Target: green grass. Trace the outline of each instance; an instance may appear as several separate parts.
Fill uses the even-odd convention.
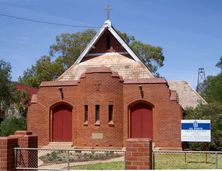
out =
[[[155,154],[155,169],[216,169],[216,155],[214,154],[193,154],[187,154],[186,157],[186,161],[185,158],[185,154],[174,154],[170,153],[172,154]],[[218,168],[222,168],[222,154],[221,154],[219,155],[218,156]]]
[[[102,163],[94,164],[82,165],[71,167],[71,169],[76,170],[124,170],[124,162],[111,162],[109,163]]]

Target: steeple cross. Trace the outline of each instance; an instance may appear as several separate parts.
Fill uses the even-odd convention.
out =
[[[110,13],[112,9],[108,4],[105,9],[105,10],[107,14],[106,15],[108,21],[110,18]]]

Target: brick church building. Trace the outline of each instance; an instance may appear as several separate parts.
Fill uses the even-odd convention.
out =
[[[126,139],[131,138],[151,138],[155,147],[162,149],[181,149],[180,129],[180,125],[182,117],[182,108],[179,103],[180,93],[170,89],[167,81],[162,78],[155,78],[141,60],[122,39],[114,28],[108,19],[101,29],[92,40],[73,65],[56,80],[42,82],[37,93],[32,96],[32,100],[28,110],[28,130],[39,136],[39,146],[47,145],[51,142],[72,142],[73,146],[80,148],[95,148],[110,147],[121,148],[125,146]],[[195,97],[199,96],[194,93]]]

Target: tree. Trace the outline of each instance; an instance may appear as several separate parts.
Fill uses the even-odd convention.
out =
[[[4,60],[0,60],[0,112],[4,112],[2,113],[7,114],[6,112],[9,110],[14,111],[14,109],[19,111],[18,112],[25,117],[27,108],[28,97],[27,93],[16,89],[15,82],[14,84],[11,80],[11,67],[10,63],[5,62]]]
[[[205,86],[204,92],[202,94],[204,98],[205,98],[207,102],[222,102],[222,74],[219,74],[215,76],[208,76],[206,81],[204,82]]]
[[[210,103],[206,105],[201,105],[197,107],[194,109],[190,108],[186,110],[185,120],[186,119],[207,119],[211,120],[211,124],[212,128],[211,133],[211,141],[208,146],[209,148],[209,150],[222,150],[222,121],[222,104],[219,102],[213,102],[215,103]],[[189,143],[189,145],[190,149],[195,150],[205,150],[205,143]]]
[[[191,108],[186,110],[185,120],[186,119],[207,119],[211,120],[212,129],[211,131],[212,139],[210,143],[209,144],[210,150],[222,150],[222,98],[222,73],[219,74],[215,76],[208,76],[206,81],[203,83],[205,88],[204,89],[202,93],[203,97],[207,100],[208,104],[206,105],[201,105],[194,109]],[[200,150],[205,150],[204,143],[189,143],[189,145],[191,149]],[[221,57],[219,62],[218,62],[216,66],[220,66],[219,63],[221,63],[222,59]]]
[[[38,87],[42,81],[47,81],[56,79],[61,74],[74,63],[84,49],[92,38],[93,38],[96,33],[94,30],[89,29],[84,32],[79,32],[71,34],[67,33],[64,33],[58,36],[56,36],[56,43],[51,46],[50,47],[50,54],[42,57],[37,61],[35,65],[25,71],[24,72],[22,77],[19,77],[19,81],[24,84],[30,86],[34,87]],[[56,60],[51,60],[54,59]]]
[[[30,86],[34,87],[38,87],[42,81],[54,80],[55,79],[65,71],[64,63],[63,62],[61,57],[58,58],[54,61],[52,61],[52,57],[50,56],[43,56],[36,62],[35,66],[32,66],[31,69],[27,69],[23,74],[23,77],[19,77],[19,81],[24,84]]]
[[[71,66],[76,60],[87,45],[92,39],[95,35],[96,34],[95,30],[89,29],[83,32],[79,32],[71,34],[67,33],[62,33],[61,35],[57,36],[56,37],[56,43],[51,46],[50,47],[50,56],[58,58],[60,58],[61,61],[65,70]]]
[[[15,133],[15,131],[20,130],[25,130],[26,128],[26,119],[24,117],[20,117],[18,118],[14,116],[9,116],[11,117],[8,117],[4,120],[1,122],[0,127],[0,136],[6,136],[11,135]]]
[[[158,47],[155,47],[148,44],[143,44],[143,43],[139,41],[135,41],[130,44],[130,45],[137,55],[141,58],[144,63],[149,69],[151,72],[157,75],[158,75],[157,70],[158,68],[163,66],[164,57],[163,55],[162,48]]]
[[[215,76],[208,76],[206,80],[204,81],[203,85],[204,89],[201,95],[207,100],[207,102],[211,103],[212,102],[222,102],[222,72]],[[222,69],[222,58],[221,56],[217,64],[216,63],[216,67],[218,67]]]
[[[144,63],[149,69],[152,73],[158,75],[157,70],[158,68],[163,66],[164,58],[163,51],[162,53],[162,48],[158,46],[151,46],[153,45],[143,43],[137,40],[136,40],[134,36],[130,36],[125,33],[120,32],[118,32],[122,38],[132,49],[137,55]]]
[[[90,29],[83,32],[79,32],[71,34],[67,33],[63,33],[56,37],[56,43],[50,46],[50,51],[49,55],[44,56],[39,59],[34,66],[24,72],[22,77],[19,78],[19,81],[29,86],[38,87],[42,81],[47,81],[55,79],[74,63],[81,53],[85,48],[90,41],[95,36],[96,32]],[[135,39],[134,36],[130,36],[125,33],[119,32],[120,36],[125,40],[134,51],[141,59],[150,70],[152,72],[157,75],[157,69],[163,66],[164,57],[163,55],[162,48],[153,46],[148,44],[145,44]]]
[[[4,60],[0,60],[0,93],[0,109],[1,111],[5,111],[6,108],[10,106],[10,104],[14,101],[15,93],[14,95],[15,90],[15,86],[11,83],[11,67],[10,63],[5,62]]]
[[[216,67],[220,68],[221,70],[221,74],[222,72],[222,56],[221,56],[217,64],[216,63]]]

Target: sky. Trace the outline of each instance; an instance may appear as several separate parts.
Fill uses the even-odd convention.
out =
[[[220,70],[214,66],[222,55],[222,0],[131,0],[35,0],[0,0],[0,58],[10,63],[12,67],[12,80],[15,81],[21,76],[25,70],[35,64],[40,57],[48,54],[50,45],[54,44],[56,36],[62,33],[72,33],[85,30],[85,28],[60,26],[36,23],[19,20],[1,16],[2,14],[43,21],[75,25],[101,27],[106,19],[105,7],[109,4],[112,8],[110,19],[114,27],[122,32],[135,36],[136,39],[144,43],[162,47],[165,57],[164,66],[158,70],[161,76],[163,76],[168,80],[185,80],[195,88],[198,76],[198,68],[204,68],[206,75],[216,75]]]

